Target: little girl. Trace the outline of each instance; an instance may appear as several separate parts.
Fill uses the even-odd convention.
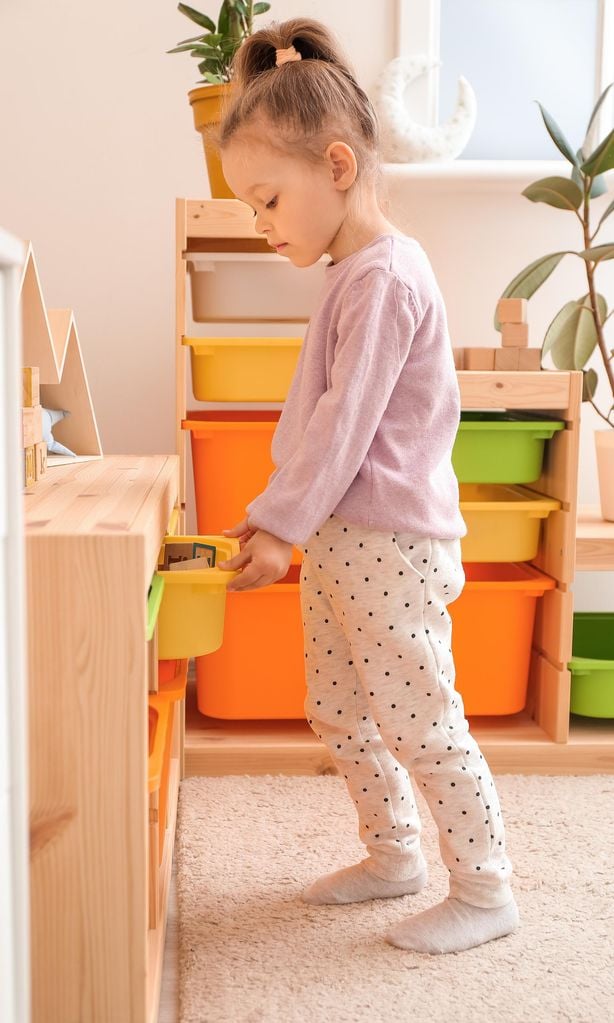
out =
[[[418,893],[427,883],[426,863],[420,848],[421,826],[409,772],[413,774],[436,822],[442,859],[449,872],[449,895],[439,905],[399,921],[384,937],[394,946],[429,953],[457,952],[511,933],[518,923],[500,806],[489,767],[468,729],[461,695],[456,690],[448,605],[460,596],[465,582],[459,539],[467,533],[450,456],[460,420],[460,398],[443,300],[425,250],[386,219],[378,204],[378,133],[375,112],[329,29],[315,20],[293,19],[254,33],[236,52],[233,68],[236,95],[222,122],[219,139],[224,175],[234,194],[253,209],[258,232],[297,267],[312,266],[325,252],[331,257],[318,307],[312,315],[272,443],[274,468],[265,490],[247,505],[247,518],[224,534],[240,538],[240,554],[219,566],[240,572],[227,589],[242,591],[272,584],[287,573],[294,544],[303,552],[300,588],[308,695],[304,706],[310,726],[325,744],[355,803],[366,859],[320,878],[302,893],[304,902],[339,904]]]

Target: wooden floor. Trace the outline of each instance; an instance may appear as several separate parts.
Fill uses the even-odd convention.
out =
[[[208,776],[275,773],[293,775],[337,773],[326,749],[305,720],[283,721],[231,721],[206,717],[200,714],[196,705],[195,679],[190,671],[186,699],[185,776]],[[511,773],[548,775],[614,773],[614,720],[572,717],[569,743],[554,743],[525,711],[510,716],[469,718],[470,730],[485,756],[493,773]]]

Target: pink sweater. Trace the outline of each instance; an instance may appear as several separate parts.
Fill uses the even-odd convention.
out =
[[[414,238],[385,234],[338,262],[327,264],[319,304],[309,322],[293,379],[273,437],[271,452],[275,468],[265,488],[246,508],[250,528],[261,528],[289,542],[303,545],[333,512],[349,522],[374,529],[411,532],[417,536],[454,540],[468,533],[459,509],[458,482],[451,463],[451,453],[460,420],[460,396],[443,299],[426,252]]]

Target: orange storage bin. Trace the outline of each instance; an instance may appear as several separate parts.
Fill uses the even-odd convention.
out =
[[[456,688],[462,696],[466,716],[515,714],[525,707],[528,683],[536,602],[546,591],[555,588],[556,581],[527,563],[463,563],[466,581],[462,594],[448,607],[452,623],[452,648],[456,669]]]
[[[245,517],[247,504],[265,490],[268,480],[274,469],[271,454],[271,442],[281,412],[277,410],[197,410],[187,412],[187,419],[182,422],[182,428],[190,431],[197,521],[197,532],[201,534],[222,534],[223,530],[232,527]],[[302,560],[302,552],[295,546],[292,556],[292,564],[299,564]]]
[[[149,768],[148,772],[149,792],[159,789],[158,820],[158,863],[162,861],[167,815],[169,779],[175,703],[169,695],[149,694]]]
[[[196,658],[197,704],[200,712],[212,717],[232,719],[304,719],[305,682],[302,617],[300,599],[299,565],[291,565],[287,575],[276,583],[258,589],[227,593],[224,642],[218,651]]]
[[[182,700],[185,696],[187,682],[188,664],[188,658],[176,660],[172,659],[158,661],[158,678],[159,694],[164,696],[172,700]]]
[[[300,566],[291,566],[289,573],[278,583],[251,591],[228,593],[224,644],[216,652],[196,658],[197,700],[200,712],[209,716],[230,719],[303,719],[306,690],[299,576]],[[452,647],[456,669],[456,689],[462,694],[466,716],[514,714],[525,707],[537,599],[556,585],[555,580],[526,563],[464,563],[466,582],[460,597],[448,606],[452,622]]]
[[[163,706],[167,715],[167,725],[162,759],[159,802],[159,845],[158,854],[160,864],[162,859],[167,820],[170,766],[174,725],[177,702],[185,698],[188,670],[188,659],[158,660],[158,679],[159,691],[157,695],[150,695],[150,716],[152,704],[156,708]]]

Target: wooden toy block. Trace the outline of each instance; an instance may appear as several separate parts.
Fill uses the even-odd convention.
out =
[[[37,406],[29,408],[22,408],[23,440],[22,447],[27,448],[32,447],[36,444],[41,442],[43,438],[42,415],[42,407],[39,403]]]
[[[41,404],[40,399],[40,372],[38,367],[25,367],[22,371],[22,407],[33,407]]]
[[[464,348],[464,369],[478,371],[487,371],[494,370],[495,349],[483,347]]]
[[[35,469],[36,481],[46,474],[47,467],[47,446],[45,440],[35,445]]]
[[[527,323],[503,323],[501,333],[501,342],[504,347],[526,347],[528,344],[528,335],[529,327]]]
[[[541,371],[541,348],[532,347],[530,348],[518,348],[518,354],[519,364],[517,369],[527,371]]]
[[[498,301],[497,308],[497,313],[500,323],[512,323],[516,324],[526,322],[528,300],[524,298],[505,298]]]
[[[36,479],[36,471],[35,450],[34,446],[29,446],[24,449],[24,484],[26,488],[34,484]]]
[[[503,371],[518,370],[519,366],[519,348],[499,348],[495,350],[495,370]]]
[[[464,349],[455,347],[453,349],[454,360],[455,370],[462,370],[464,367]]]

